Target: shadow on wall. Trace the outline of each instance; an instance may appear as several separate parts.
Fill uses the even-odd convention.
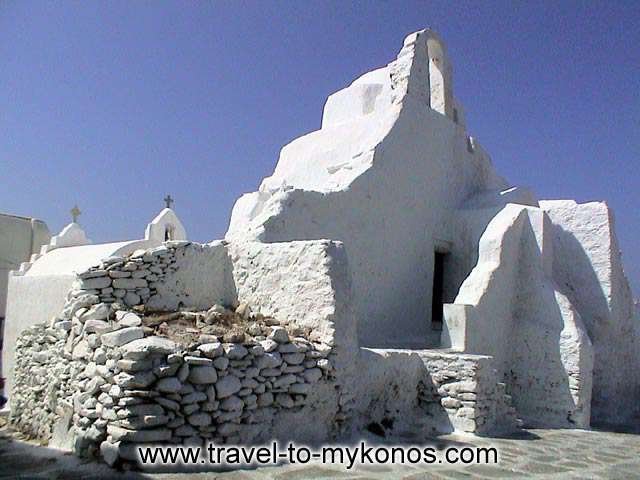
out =
[[[367,430],[379,436],[396,435],[406,432],[420,432],[426,436],[452,432],[454,428],[437,392],[438,388],[422,360],[415,352],[396,350],[371,350],[361,347],[358,361],[363,367],[357,380],[358,386],[357,400],[359,404],[355,410],[361,414],[353,426],[356,432]]]
[[[465,352],[492,356],[520,417],[529,425],[548,427],[588,426],[588,414],[591,368],[591,347],[568,301],[556,291],[551,275],[551,266],[543,262],[549,239],[544,234],[550,223],[541,210],[517,205],[509,205],[491,221],[479,243],[479,262],[462,285],[455,304],[449,306],[445,318],[450,345],[456,346]],[[575,387],[582,385],[581,375],[585,384],[583,390]]]
[[[516,408],[526,425],[546,427],[583,426],[579,420],[581,416],[580,408],[572,394],[569,377],[561,354],[561,335],[566,326],[564,317],[554,293],[555,289],[552,281],[547,278],[542,268],[542,257],[531,222],[527,220],[523,225],[521,236],[521,251],[518,262],[517,286],[513,304],[512,346],[510,366],[506,372],[508,385]],[[582,376],[589,376],[590,372],[583,372]],[[578,350],[581,346],[572,346]]]
[[[635,370],[639,360],[637,332],[634,331],[633,319],[613,318],[609,303],[593,265],[593,261],[585,251],[582,243],[571,232],[554,223],[553,227],[554,243],[554,259],[553,270],[554,278],[561,292],[566,295],[582,318],[592,343],[595,355],[591,412],[592,424],[609,424],[624,423],[637,418],[638,413],[638,374]]]

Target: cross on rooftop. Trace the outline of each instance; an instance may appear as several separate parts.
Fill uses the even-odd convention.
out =
[[[171,206],[174,202],[174,199],[170,196],[172,195],[167,195],[164,199],[167,208],[171,208]]]
[[[71,210],[70,212],[72,216],[73,222],[73,223],[77,223],[77,219],[81,212],[76,204]]]

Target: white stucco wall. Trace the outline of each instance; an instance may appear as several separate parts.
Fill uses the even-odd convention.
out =
[[[4,318],[6,315],[6,305],[8,286],[8,281],[9,273],[12,269],[17,267],[5,267],[0,269],[0,318]]]
[[[553,259],[553,276],[559,288],[570,300],[584,322],[595,351],[592,414],[595,422],[627,422],[639,413],[638,400],[640,393],[640,341],[638,319],[634,316],[633,297],[622,267],[621,255],[615,234],[613,214],[605,202],[594,202],[579,204],[573,201],[543,201],[541,205],[553,222],[553,234],[556,253]]]
[[[531,425],[580,426],[589,425],[593,363],[599,358],[590,328],[592,321],[561,283],[556,271],[559,257],[568,262],[571,257],[533,193],[525,188],[514,188],[497,175],[486,152],[466,132],[461,104],[453,98],[451,68],[443,43],[430,31],[409,35],[397,59],[389,65],[363,75],[346,88],[331,95],[326,102],[321,129],[293,141],[283,148],[273,175],[263,181],[258,191],[242,196],[235,205],[226,238],[270,243],[327,238],[342,241],[349,259],[360,346],[420,348],[439,346],[439,332],[430,328],[435,251],[447,253],[444,280],[444,301],[455,302],[445,307],[449,320],[443,336],[446,345],[473,353],[492,356],[521,414]],[[630,318],[630,294],[617,257],[612,256],[595,267],[613,272],[608,276],[599,275],[594,285],[619,292],[611,295],[609,308],[619,318]],[[633,346],[622,341],[620,359],[635,355]],[[615,380],[608,384],[621,395],[625,387],[630,399],[638,396]],[[614,250],[599,230],[591,240]],[[613,329],[619,334],[628,334],[631,327]],[[620,379],[633,374],[616,372]]]
[[[147,308],[170,311],[185,307],[207,309],[217,303],[230,306],[237,305],[237,296],[231,273],[232,268],[227,246],[222,241],[215,241],[208,244],[199,244],[193,243],[182,249],[176,257],[173,267],[174,271],[167,274],[167,278],[156,287],[158,293],[150,298],[147,304]]]
[[[0,318],[5,317],[8,282],[8,275],[9,271],[17,269],[22,262],[27,262],[33,253],[39,252],[41,246],[49,242],[50,234],[47,225],[41,220],[4,214],[0,214]]]
[[[75,275],[44,275],[29,277],[12,275],[9,280],[8,293],[8,301],[6,317],[4,322],[1,372],[0,376],[6,378],[4,392],[10,392],[13,384],[13,372],[15,352],[15,342],[21,332],[32,325],[50,321],[52,317],[59,313],[64,305],[67,293],[75,279]]]
[[[410,347],[436,346],[431,341],[431,291],[435,245],[451,241],[453,212],[465,199],[484,190],[505,190],[508,184],[495,173],[488,157],[479,146],[470,152],[466,131],[449,117],[429,108],[430,96],[428,74],[427,40],[433,38],[431,32],[424,32],[407,40],[398,60],[384,69],[367,74],[346,89],[331,96],[326,105],[322,129],[299,138],[283,148],[273,176],[264,180],[259,191],[244,196],[236,203],[226,238],[276,242],[328,238],[343,242],[349,257],[360,343],[367,346]]]
[[[447,344],[466,352],[493,356],[498,373],[505,381],[519,415],[530,425],[543,426],[588,426],[593,362],[593,350],[586,330],[579,316],[568,299],[559,292],[552,277],[553,243],[551,222],[541,208],[509,204],[491,221],[480,239],[478,263],[460,289],[454,305],[446,306],[444,340]]]
[[[529,189],[522,187],[512,187],[505,190],[489,190],[483,191],[466,199],[452,215],[450,226],[451,231],[450,235],[451,245],[445,261],[444,290],[444,303],[453,302],[462,284],[476,265],[478,260],[478,247],[481,237],[494,217],[509,203],[537,207],[538,203],[534,195]]]
[[[245,302],[256,307],[260,311],[287,321],[291,324],[312,329],[319,338],[330,338],[342,348],[357,348],[356,327],[351,306],[351,287],[345,251],[342,243],[326,240],[265,244],[249,242],[232,243],[229,247],[233,265],[233,274],[239,302]]]
[[[174,211],[170,208],[164,208],[147,226],[145,232],[145,239],[156,242],[163,242],[169,240],[183,241],[187,239],[187,233],[182,223]]]
[[[464,344],[454,346],[470,353],[480,353],[493,356],[498,365],[506,365],[508,361],[508,353],[504,347],[510,343],[511,339],[512,305],[511,300],[514,296],[517,284],[518,258],[520,251],[520,243],[524,224],[526,220],[526,210],[515,205],[508,205],[491,220],[479,243],[479,258],[476,266],[464,281],[454,303],[460,305],[469,305],[474,307],[465,327],[466,334]],[[445,324],[447,318],[445,311]]]

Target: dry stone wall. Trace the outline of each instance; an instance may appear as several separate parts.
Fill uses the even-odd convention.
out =
[[[423,361],[429,374],[429,379],[420,385],[418,397],[421,405],[431,417],[440,417],[443,409],[454,430],[479,434],[495,433],[514,430],[519,423],[516,412],[511,403],[511,397],[505,392],[505,384],[499,381],[498,374],[492,363],[492,358],[487,356],[442,353],[435,351],[420,351],[419,355]]]
[[[500,382],[492,357],[479,355],[465,354],[444,350],[363,349],[359,361],[361,375],[357,379],[360,386],[355,411],[358,429],[373,427],[373,432],[384,430],[385,435],[395,432],[411,431],[427,435],[436,435],[455,431],[483,435],[514,431],[520,424],[504,384]]]
[[[82,365],[71,360],[71,355],[65,352],[66,341],[71,322],[61,322],[55,327],[47,327],[41,324],[26,329],[17,340],[16,349],[16,382],[11,395],[11,422],[18,429],[35,438],[46,440],[51,439],[56,420],[63,415],[61,402],[72,397],[75,387],[74,380],[82,369]]]
[[[142,443],[189,444],[250,442],[268,439],[288,425],[289,436],[294,435],[289,415],[312,414],[316,403],[321,404],[325,417],[337,416],[339,408],[334,386],[335,374],[332,342],[320,341],[310,328],[303,328],[252,312],[250,305],[215,305],[204,311],[155,312],[145,308],[144,302],[152,298],[168,276],[175,274],[180,257],[189,246],[187,242],[173,242],[144,252],[137,252],[125,258],[110,258],[79,276],[79,284],[70,292],[62,314],[49,325],[38,325],[26,330],[18,340],[11,417],[12,423],[23,431],[84,456],[100,455],[111,465],[120,459],[135,460],[135,445]]]
[[[68,316],[76,312],[68,310],[75,308],[87,308],[82,304],[93,305],[100,302],[107,303],[120,302],[127,306],[132,307],[146,303],[152,296],[156,295],[158,286],[163,284],[167,275],[177,270],[176,262],[178,257],[183,256],[187,247],[197,248],[195,244],[185,241],[167,242],[161,246],[147,250],[140,250],[127,257],[110,257],[102,261],[101,265],[90,269],[79,274],[79,282],[69,295],[70,299],[83,296],[81,300],[76,300],[67,304],[61,316]],[[96,296],[99,302],[94,302]]]

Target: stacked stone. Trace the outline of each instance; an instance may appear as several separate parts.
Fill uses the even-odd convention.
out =
[[[80,456],[94,456],[100,451],[107,462],[113,463],[119,458],[134,460],[134,446],[140,443],[192,444],[207,441],[222,443],[249,441],[257,435],[268,432],[278,411],[302,409],[316,382],[333,380],[332,346],[319,341],[313,332],[289,331],[273,319],[256,322],[247,321],[246,334],[228,333],[221,339],[204,333],[193,344],[181,345],[143,325],[142,311],[104,297],[114,292],[93,288],[70,296],[61,318],[56,318],[51,328],[40,325],[27,330],[19,339],[16,367],[16,387],[12,393],[13,425],[43,440],[48,440],[54,427],[68,433],[58,445],[69,446]],[[127,266],[127,259],[93,269],[87,286],[97,286],[95,279],[131,279],[94,272],[144,271],[140,270],[108,270],[109,265]],[[185,316],[224,316],[230,313],[221,306],[216,304],[206,314],[179,312]],[[162,250],[154,249],[152,255],[138,255],[144,265],[154,265],[144,259],[163,257]],[[251,308],[243,303],[236,311],[247,320]]]
[[[286,329],[279,326],[270,326],[268,336],[249,337],[240,343],[220,342],[213,335],[202,335],[199,342],[186,349],[165,337],[147,336],[148,330],[142,326],[142,319],[132,311],[118,310],[118,304],[98,303],[79,315],[77,309],[72,322],[60,321],[52,328],[37,326],[26,331],[19,339],[13,414],[13,424],[41,439],[49,439],[55,422],[61,417],[61,408],[64,404],[72,410],[69,440],[75,452],[82,456],[95,454],[100,444],[103,457],[112,464],[119,456],[127,458],[134,444],[150,442],[183,443],[201,443],[205,440],[220,443],[241,441],[243,426],[250,426],[252,436],[269,427],[278,410],[302,408],[315,382],[327,380],[331,373],[330,346],[314,343],[303,337],[291,338]]]
[[[121,302],[130,307],[146,303],[155,294],[158,283],[163,281],[169,273],[176,271],[176,256],[180,250],[185,248],[191,243],[186,241],[172,241],[152,249],[139,251],[127,257],[115,256],[104,259],[100,265],[79,274],[79,282],[70,293],[70,299],[87,295],[97,297],[98,302],[108,303]]]
[[[491,357],[473,355],[451,354],[432,352],[421,352],[421,356],[430,375],[431,382],[419,389],[418,398],[423,407],[430,411],[443,407],[455,430],[477,434],[513,430],[518,423],[516,412],[511,403],[511,397],[505,393],[505,384],[498,381],[497,374],[491,363]]]
[[[61,402],[71,397],[74,392],[73,379],[77,374],[78,367],[64,349],[70,322],[62,322],[54,328],[37,325],[26,329],[16,341],[16,360],[14,386],[11,396],[11,423],[23,432],[33,437],[47,441],[51,438],[54,425],[60,414]]]
[[[478,402],[480,406],[479,410],[481,414],[477,420],[478,426],[478,431],[481,433],[508,432],[513,431],[514,427],[523,428],[523,421],[518,416],[517,411],[513,404],[511,395],[507,394],[505,382],[496,382],[493,395],[489,395],[484,398],[480,397]]]
[[[335,427],[335,434],[337,437],[346,432],[349,427],[349,420],[352,419],[352,412],[356,404],[356,399],[354,393],[344,389],[343,385],[336,382],[335,387],[338,394],[338,409],[334,417]]]
[[[281,409],[294,409],[303,407],[315,383],[325,378],[331,367],[327,358],[331,349],[299,337],[292,339],[283,327],[273,327],[268,337],[241,343],[220,343],[216,337],[203,335],[195,348],[181,350],[169,340],[158,337],[148,337],[121,345],[122,358],[117,362],[118,373],[113,380],[122,391],[108,414],[111,420],[107,428],[108,437],[101,447],[105,459],[111,463],[119,456],[127,458],[133,443],[162,442],[177,444],[202,444],[204,440],[216,443],[237,443],[270,428],[273,417]],[[245,436],[242,431],[243,426],[250,426]]]

